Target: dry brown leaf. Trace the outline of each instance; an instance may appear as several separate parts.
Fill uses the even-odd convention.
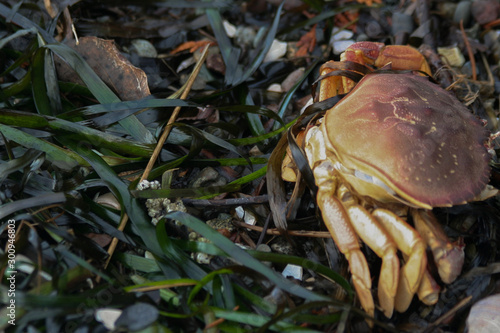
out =
[[[134,66],[121,54],[112,40],[106,40],[92,36],[80,38],[77,46],[74,42],[68,46],[79,52],[88,64],[105,83],[119,96],[121,100],[136,100],[141,99],[150,95],[150,91],[148,86],[147,77],[143,70]],[[82,82],[76,73],[67,65],[62,61],[56,62],[59,78],[62,80],[81,84]]]
[[[205,47],[207,44],[211,46],[216,45],[216,43],[212,41],[208,40],[202,40],[200,41],[190,41],[183,43],[176,48],[170,52],[170,54],[174,54],[187,50],[189,50],[189,52],[193,53],[197,50]]]
[[[363,4],[363,3],[367,5],[368,6],[372,6],[373,4],[374,3],[379,4],[383,1],[381,0],[357,0],[355,1],[361,4]]]
[[[310,31],[303,35],[297,43],[297,47],[299,47],[299,48],[296,53],[296,57],[301,57],[306,56],[313,51],[316,44],[316,25],[314,25],[311,29]]]

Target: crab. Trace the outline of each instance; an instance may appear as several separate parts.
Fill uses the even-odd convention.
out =
[[[320,101],[339,94],[347,93],[337,104],[307,128],[304,139],[303,148],[317,188],[316,200],[324,222],[338,248],[348,260],[353,284],[362,307],[369,315],[374,316],[375,303],[373,298],[369,267],[360,246],[359,238],[382,259],[378,287],[378,303],[385,316],[390,318],[394,311],[405,312],[416,293],[425,304],[435,304],[439,291],[436,282],[427,269],[426,247],[431,249],[442,283],[451,283],[460,274],[464,260],[463,242],[450,243],[432,213],[433,207],[449,207],[487,198],[496,195],[498,191],[489,185],[491,157],[487,148],[489,133],[475,116],[451,94],[429,80],[430,69],[424,57],[414,48],[407,46],[386,46],[380,43],[362,42],[353,44],[341,57],[341,62],[327,62],[320,70],[322,79],[319,95]],[[337,70],[346,68],[347,61],[378,67],[390,66],[391,71],[369,71],[358,83],[337,75]],[[295,181],[294,174],[287,170],[284,180]]]

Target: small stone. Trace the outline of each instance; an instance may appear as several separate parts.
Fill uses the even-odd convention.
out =
[[[398,12],[394,12],[392,16],[392,29],[393,35],[396,35],[402,33],[407,33],[409,34],[413,32],[414,28],[414,22],[412,16],[404,13]]]
[[[240,219],[241,219],[247,224],[252,225],[256,225],[257,221],[257,218],[253,212],[249,210],[244,209],[242,206],[237,206],[235,209],[236,216]]]
[[[281,88],[283,92],[285,92],[289,91],[299,80],[303,75],[305,69],[303,68],[298,68],[287,76],[283,82],[282,81]]]
[[[110,192],[100,195],[100,196],[94,200],[97,203],[117,210],[121,210],[121,206],[120,204],[114,195]]]
[[[279,93],[283,92],[281,85],[282,84],[276,83],[274,83],[270,85],[267,89],[268,90],[266,91]]]
[[[472,2],[471,9],[471,13],[478,24],[483,25],[493,21],[499,17],[500,11],[500,2],[497,0],[478,0]]]
[[[228,214],[222,213],[217,216],[217,218],[206,221],[206,224],[216,230],[227,230],[231,232],[235,230],[235,228],[232,222],[232,216]]]
[[[263,61],[264,62],[268,62],[277,60],[281,58],[286,54],[287,50],[287,43],[275,39],[272,44],[270,48]]]
[[[253,28],[249,27],[243,27],[238,27],[236,30],[236,41],[238,45],[244,44],[245,45],[251,45],[253,42],[256,36],[256,32]]]
[[[454,22],[458,24],[462,21],[464,26],[468,26],[470,21],[471,13],[471,5],[472,5],[470,1],[460,1],[457,5],[457,6],[454,13],[453,20]]]
[[[295,265],[291,264],[287,264],[282,272],[282,275],[285,277],[291,277],[298,280],[302,280],[303,274],[303,268],[300,266]]]
[[[354,43],[354,40],[340,40],[342,41],[337,41],[333,42],[333,52],[335,55],[339,55],[344,52],[345,52],[346,49]]]
[[[194,178],[191,182],[191,186],[196,188],[200,187],[215,186],[221,186],[227,184],[227,180],[218,173],[217,170],[211,167],[206,167],[199,172]]]
[[[461,67],[465,64],[465,59],[462,53],[458,47],[454,46],[449,46],[451,47],[439,47],[437,48],[438,54],[442,56],[444,59],[446,63],[453,67]]]
[[[235,26],[227,21],[228,20],[224,20],[223,22],[223,26],[225,30],[228,37],[233,38],[236,34],[236,30],[237,30]]]
[[[499,331],[500,325],[500,316],[498,316],[498,310],[500,303],[500,294],[495,294],[485,298],[474,304],[470,310],[466,323],[469,332],[486,333],[495,333]]]
[[[332,30],[332,34],[331,36],[330,43],[334,42],[335,41],[345,40],[352,39],[353,35],[354,35],[352,31],[351,30],[343,29],[339,29],[338,27],[334,27]]]
[[[275,252],[285,254],[292,254],[293,252],[293,248],[291,244],[285,239],[282,237],[276,239],[271,245],[271,249]]]
[[[156,49],[151,42],[148,41],[143,39],[136,39],[131,41],[131,51],[133,51],[141,57],[156,58],[158,54]]]
[[[106,329],[111,330],[115,330],[115,323],[118,318],[119,318],[123,311],[119,309],[107,308],[96,309],[94,316],[97,322],[99,322],[103,324]]]

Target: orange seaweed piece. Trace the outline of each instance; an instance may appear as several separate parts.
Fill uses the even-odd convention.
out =
[[[296,57],[301,57],[305,56],[313,51],[316,44],[316,25],[314,25],[311,29],[310,31],[303,35],[297,43],[297,47],[299,47],[299,48],[296,53]]]
[[[193,53],[197,50],[206,46],[207,44],[211,46],[216,44],[215,42],[208,40],[203,40],[199,41],[190,41],[183,43],[170,52],[170,54],[174,54],[187,50],[191,53]]]

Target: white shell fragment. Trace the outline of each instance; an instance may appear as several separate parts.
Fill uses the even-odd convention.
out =
[[[250,211],[249,210],[245,210],[242,206],[238,206],[235,208],[235,212],[237,216],[239,219],[243,219],[246,224],[252,225],[256,225],[257,221],[257,219],[255,215]]]
[[[298,280],[302,280],[303,274],[303,268],[300,266],[289,264],[288,263],[282,272],[282,274],[285,278],[288,277],[293,277],[293,278]]]
[[[332,28],[332,35],[330,40],[330,44],[333,50],[334,54],[338,55],[342,53],[351,45],[355,42],[352,38],[353,36],[353,32],[349,30],[341,30],[337,27]]]
[[[101,309],[97,309],[95,312],[95,317],[96,321],[100,322],[109,330],[114,330],[115,328],[115,323],[122,313],[122,310],[109,308],[103,308]]]
[[[223,22],[223,26],[228,37],[232,38],[236,36],[236,32],[237,30],[235,26],[227,21],[228,20],[224,20]]]
[[[101,195],[94,200],[94,202],[98,203],[98,204],[106,206],[117,210],[121,210],[121,206],[116,197],[110,192]]]
[[[500,332],[500,314],[499,310],[500,302],[500,294],[496,294],[485,298],[473,305],[468,316],[466,324],[469,332],[480,333],[495,333]]]
[[[455,46],[452,46],[448,47],[438,47],[437,50],[439,55],[441,55],[448,64],[453,67],[461,67],[465,64],[465,59],[461,51]]]
[[[337,27],[335,27],[332,29],[332,33],[331,42],[335,41],[346,40],[352,39],[353,35],[353,33],[351,30],[343,29],[342,30]]]
[[[268,62],[277,60],[281,58],[286,54],[287,50],[287,43],[275,39],[272,44],[270,48],[263,61]]]
[[[276,83],[274,83],[270,85],[267,89],[268,90],[266,91],[279,93],[283,92],[281,85],[282,84]]]
[[[341,53],[345,52],[346,49],[354,43],[354,40],[341,40],[339,41],[335,41],[332,43],[333,53],[337,55],[341,54]]]

